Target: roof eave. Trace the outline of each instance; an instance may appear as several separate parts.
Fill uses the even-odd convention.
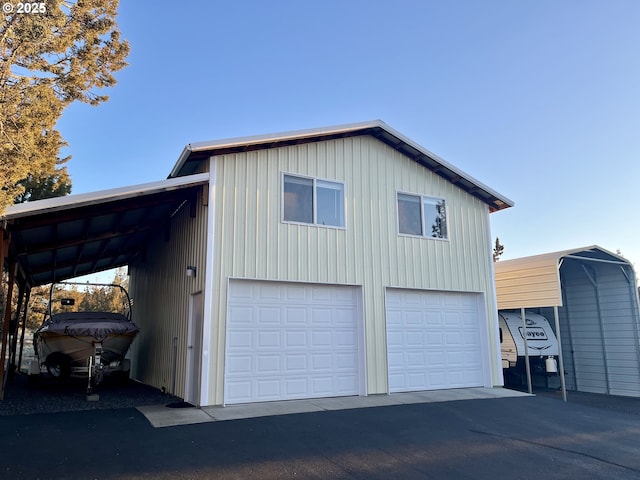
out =
[[[208,152],[213,155],[251,149],[270,148],[301,142],[309,142],[322,139],[369,134],[411,158],[425,167],[443,177],[479,199],[488,205],[491,212],[502,210],[514,206],[514,202],[446,161],[410,139],[380,120],[375,120],[366,122],[273,134],[242,137],[223,140],[187,144],[171,172],[170,177],[179,176],[190,157]]]
[[[561,260],[566,257],[573,258],[581,258],[588,261],[591,258],[586,256],[581,257],[575,254],[592,251],[596,250],[620,262],[631,265],[629,260],[602,247],[597,245],[588,246],[546,253],[497,261],[493,269],[505,271],[516,270],[523,264],[537,262],[551,264],[559,266]]]
[[[179,157],[178,160],[169,174],[168,178],[172,178],[177,177],[184,164],[188,158],[191,154],[192,150],[191,148],[191,144],[187,144],[184,148]]]
[[[205,184],[209,178],[209,173],[198,174],[155,182],[105,190],[101,191],[57,197],[13,205],[8,207],[4,215],[0,216],[0,220],[9,221],[30,215],[35,212],[39,214],[50,213],[71,208],[75,208],[93,205],[109,200],[118,200],[185,187],[190,185]]]

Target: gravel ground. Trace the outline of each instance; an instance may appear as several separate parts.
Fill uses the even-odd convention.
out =
[[[100,400],[88,402],[86,392],[86,380],[72,379],[60,382],[43,374],[36,382],[29,382],[27,374],[21,373],[8,380],[5,391],[4,400],[0,401],[0,416],[25,415],[86,410],[127,408],[148,405],[166,405],[179,404],[182,400],[172,395],[166,394],[155,388],[131,380],[125,381],[107,377],[99,386],[93,389],[93,393],[98,394]]]

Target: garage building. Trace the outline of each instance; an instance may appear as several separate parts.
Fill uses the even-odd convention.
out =
[[[141,329],[131,349],[132,376],[143,382],[169,391],[199,406],[470,387],[502,386],[502,377],[489,214],[510,207],[513,202],[379,121],[187,145],[166,181],[175,191],[171,206],[140,241],[121,244],[133,249],[109,266],[128,265],[135,320]],[[146,192],[145,186],[134,186],[123,193],[134,206],[136,192]],[[87,237],[92,233],[89,219],[77,230]],[[114,198],[98,192],[92,198],[97,204]],[[73,210],[74,198],[70,195],[59,208]],[[16,211],[6,214],[8,233]],[[161,193],[166,185],[161,181],[151,191]],[[53,272],[56,281],[69,276]],[[30,250],[27,243],[14,249]],[[29,257],[17,253],[18,262]],[[108,233],[100,232],[99,243]],[[39,209],[36,201],[28,209]]]

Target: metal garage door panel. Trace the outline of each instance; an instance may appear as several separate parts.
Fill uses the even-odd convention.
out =
[[[387,293],[387,337],[389,388],[390,393],[399,392],[483,386],[483,362],[481,340],[478,294],[457,292],[416,291],[389,289]]]
[[[294,284],[258,281],[232,281],[229,286],[227,328],[227,344],[225,374],[225,404],[353,395],[359,394],[358,327],[357,289],[352,287]]]

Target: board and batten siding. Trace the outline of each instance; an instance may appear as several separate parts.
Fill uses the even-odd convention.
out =
[[[366,336],[367,390],[370,394],[387,392],[385,309],[385,287],[392,287],[479,292],[484,292],[491,352],[497,352],[496,318],[488,206],[370,135],[341,139],[211,157],[212,197],[215,210],[213,251],[212,298],[210,358],[207,397],[208,404],[221,404],[223,400],[226,302],[229,278],[235,278],[350,285],[362,286]],[[282,176],[285,172],[345,183],[346,228],[329,228],[304,224],[282,223],[281,218]],[[440,197],[446,199],[449,240],[430,239],[398,235],[396,195],[397,191]],[[500,373],[496,355],[491,354],[493,385],[500,384]]]
[[[207,228],[207,188],[201,188],[195,199],[195,217],[191,217],[192,205],[186,202],[173,217],[165,237],[161,236],[148,246],[145,256],[130,265],[130,291],[133,301],[134,320],[141,329],[132,346],[132,376],[146,384],[161,388],[180,397],[184,396],[188,323],[190,295],[204,290]],[[196,277],[186,277],[186,266],[196,266]]]

